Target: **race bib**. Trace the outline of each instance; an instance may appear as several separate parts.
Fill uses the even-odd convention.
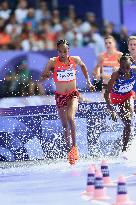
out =
[[[75,70],[71,69],[73,70],[69,69],[67,70],[63,70],[57,71],[57,80],[60,81],[70,81],[75,79]]]
[[[123,85],[119,87],[118,92],[122,93],[126,93],[132,90],[134,85],[134,82],[131,82],[133,83]]]
[[[103,73],[104,75],[108,75],[109,76],[110,75],[111,76],[113,72],[113,67],[105,66],[103,68]]]

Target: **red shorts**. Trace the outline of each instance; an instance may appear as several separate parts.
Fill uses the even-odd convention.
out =
[[[134,96],[134,92],[132,91],[125,94],[122,94],[110,93],[110,99],[112,104],[116,104],[123,103],[132,96],[133,98]]]
[[[67,102],[73,98],[79,98],[79,91],[78,93],[77,89],[73,89],[75,90],[72,90],[66,93],[60,93],[56,91],[55,94],[55,98],[57,107],[60,108],[66,106],[67,106]]]

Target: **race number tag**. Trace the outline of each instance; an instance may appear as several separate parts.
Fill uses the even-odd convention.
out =
[[[105,66],[103,68],[103,74],[106,75],[112,75],[113,71],[113,67]]]
[[[69,70],[63,70],[57,71],[57,80],[60,81],[70,81],[75,79],[75,70],[71,69],[67,69]]]
[[[132,90],[134,85],[134,82],[131,83],[127,84],[126,84],[119,87],[118,92],[122,93],[126,93]]]

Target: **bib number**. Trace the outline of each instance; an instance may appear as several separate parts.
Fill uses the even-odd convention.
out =
[[[121,93],[126,93],[132,90],[134,85],[134,81],[133,83],[120,86],[118,91]]]
[[[59,70],[61,71],[57,71],[57,80],[60,81],[70,81],[75,79],[75,71],[73,70]]]

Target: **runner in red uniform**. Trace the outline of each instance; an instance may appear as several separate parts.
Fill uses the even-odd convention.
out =
[[[76,144],[76,132],[75,115],[78,107],[79,93],[76,87],[76,68],[78,64],[80,66],[89,86],[90,90],[94,90],[94,86],[91,83],[89,77],[86,66],[80,58],[79,56],[69,56],[69,43],[65,40],[58,40],[57,45],[58,57],[54,57],[50,59],[45,68],[41,76],[41,80],[45,80],[45,79],[50,77],[51,73],[53,73],[53,76],[56,87],[55,98],[59,116],[61,120],[64,131],[65,140],[67,145],[69,162],[72,164],[76,163],[75,162],[78,158],[78,152]],[[70,137],[71,134],[71,139]]]
[[[102,79],[103,89],[104,90],[105,90],[113,72],[117,71],[119,68],[119,60],[122,55],[122,53],[117,50],[116,47],[116,43],[114,37],[110,35],[109,35],[105,37],[105,43],[106,51],[101,53],[98,57],[98,62],[93,71],[93,75],[96,80],[98,80]]]

